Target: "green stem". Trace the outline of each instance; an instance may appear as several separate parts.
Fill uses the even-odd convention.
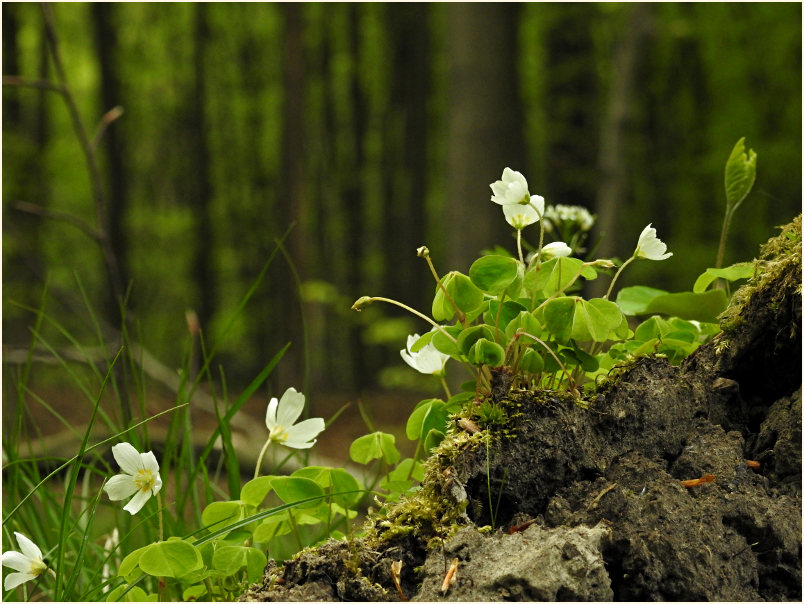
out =
[[[382,297],[366,297],[364,303],[379,301],[384,302],[398,306],[425,320],[440,331],[456,344],[457,340],[450,334],[444,330],[442,326],[437,323],[432,319],[420,312],[402,303],[395,300]]]
[[[455,311],[461,324],[465,327],[466,325],[466,318],[465,313],[463,313],[454,301],[449,293],[446,289],[441,279],[437,273],[431,260],[428,252],[420,255],[425,259],[438,286],[443,292],[446,298]]]
[[[447,397],[449,400],[452,396],[449,388],[445,379],[445,376],[442,374],[440,377],[441,383]]]
[[[730,224],[733,214],[733,210],[731,207],[727,207],[724,218],[720,240],[716,259],[715,268],[721,268],[725,251],[725,246],[728,235]]]
[[[294,535],[296,538],[299,550],[299,551],[304,550],[298,526],[293,515],[292,510],[289,509],[288,512]]]
[[[255,469],[254,479],[258,478],[259,474],[262,464],[264,456],[271,442],[270,437],[265,443],[260,452],[258,458]]]
[[[561,368],[563,372],[568,378],[572,385],[572,390],[576,392],[575,381],[557,356],[554,352],[545,342],[533,335],[527,332],[521,330],[517,330],[517,334],[526,336],[531,338],[544,347],[547,351],[554,359]]]
[[[564,293],[570,286],[574,284],[581,275],[584,268],[593,264],[592,262],[587,262],[582,265],[580,270],[564,287],[557,291],[552,294],[539,305],[533,312],[543,307],[550,301],[556,298],[560,295]]]
[[[519,260],[522,264],[524,264],[524,260],[522,251],[521,240],[521,235],[522,229],[517,229],[517,248],[518,252]]]
[[[158,508],[159,532],[159,540],[164,542],[164,536],[163,509],[161,495],[161,493],[157,493],[156,496]]]
[[[614,286],[620,274],[626,266],[637,257],[633,256],[623,263],[613,278],[606,294],[603,299],[607,301],[612,292]]]

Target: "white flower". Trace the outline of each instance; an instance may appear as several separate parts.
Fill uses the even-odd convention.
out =
[[[649,224],[642,232],[638,241],[637,247],[634,253],[634,257],[644,258],[651,260],[663,260],[668,258],[674,254],[666,253],[667,247],[656,235],[656,229]]]
[[[285,391],[280,400],[274,397],[269,402],[266,417],[266,425],[269,430],[269,442],[273,442],[297,449],[304,449],[312,447],[316,441],[316,437],[325,429],[325,421],[321,418],[311,418],[294,425],[294,423],[302,413],[305,403],[305,396],[291,387]]]
[[[518,230],[535,223],[539,221],[544,213],[544,199],[542,196],[534,195],[530,197],[530,202],[526,205],[503,205],[502,208],[507,222],[513,227]]]
[[[429,342],[417,352],[412,352],[411,349],[420,337],[418,334],[408,335],[407,342],[407,350],[400,350],[401,357],[411,367],[424,374],[443,375],[445,364],[450,357],[446,354],[442,353],[436,349],[432,342]],[[434,328],[430,331],[434,331],[438,328]]]
[[[490,184],[493,194],[490,200],[501,205],[527,205],[530,201],[527,182],[523,175],[519,172],[506,167],[503,172],[502,179]]]
[[[14,532],[21,552],[13,551],[7,551],[2,554],[2,565],[9,567],[17,571],[6,575],[4,585],[5,590],[10,590],[28,581],[35,579],[46,570],[47,566],[43,560],[42,551],[29,539],[20,533]]]
[[[563,242],[553,242],[542,247],[542,255],[548,258],[561,257],[569,256],[572,252],[571,248]]]
[[[162,486],[162,482],[159,472],[159,465],[152,451],[140,454],[131,444],[123,442],[112,447],[113,456],[124,473],[112,477],[103,488],[113,502],[135,495],[123,509],[133,515],[140,511],[149,498],[158,494]]]

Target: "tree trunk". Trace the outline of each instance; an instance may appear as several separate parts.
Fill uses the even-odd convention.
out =
[[[430,53],[429,6],[421,3],[391,3],[386,6],[386,23],[391,51],[391,79],[388,108],[385,115],[384,132],[384,238],[385,278],[382,289],[385,296],[405,302],[417,308],[425,308],[431,300],[430,292],[435,286],[423,261],[416,257],[415,250],[424,243],[427,230],[425,207],[428,171],[428,120],[427,103],[431,88]]]
[[[449,101],[447,132],[447,206],[444,224],[448,245],[447,258],[439,263],[446,268],[467,272],[470,264],[479,254],[482,249],[511,241],[511,231],[504,219],[501,209],[490,201],[491,193],[489,185],[500,177],[505,166],[525,172],[522,108],[518,85],[517,56],[518,16],[521,6],[514,4],[470,4],[457,3],[448,5]]]
[[[215,272],[213,226],[210,206],[214,195],[210,172],[211,165],[207,135],[207,123],[206,110],[207,106],[205,54],[209,36],[207,5],[197,4],[194,8],[194,34],[192,98],[188,104],[191,114],[189,124],[192,143],[189,150],[193,167],[192,173],[196,175],[191,181],[190,203],[194,208],[195,222],[195,250],[193,264],[194,279],[197,289],[196,307],[201,328],[208,329],[215,311],[217,294]]]
[[[106,224],[101,227],[106,229],[112,253],[115,257],[120,284],[125,288],[128,284],[129,278],[127,257],[128,253],[128,240],[125,225],[128,202],[128,194],[125,169],[117,125],[111,123],[103,135],[107,162],[107,189],[109,193],[107,207]],[[118,51],[115,17],[118,7],[110,3],[91,3],[91,12],[95,43],[98,55],[100,74],[101,107],[105,112],[121,104],[122,97],[121,88],[116,62]],[[113,321],[120,316],[120,300],[116,300],[114,288],[110,287],[108,292],[107,307],[107,316]]]
[[[596,210],[597,218],[596,231],[601,238],[597,253],[598,257],[608,258],[617,253],[615,226],[623,207],[623,202],[629,194],[628,164],[625,141],[633,107],[637,63],[645,40],[650,31],[652,6],[646,3],[627,5],[628,15],[627,22],[615,50],[612,67],[612,76],[607,109],[601,125],[598,155],[599,185],[597,193]],[[606,279],[598,279],[586,284],[593,296],[603,296],[609,284]]]

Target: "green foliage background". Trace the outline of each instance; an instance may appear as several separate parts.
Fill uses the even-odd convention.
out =
[[[663,263],[637,263],[621,285],[637,281],[671,290],[690,289],[697,274],[713,264],[724,210],[723,165],[735,141],[743,135],[759,155],[757,184],[733,222],[725,263],[750,259],[778,225],[788,222],[801,208],[801,5],[796,3],[667,3],[643,5],[631,89],[617,88],[621,48],[634,34],[635,5],[540,3],[498,6],[449,4],[113,4],[102,13],[88,3],[53,5],[67,77],[90,131],[111,105],[103,100],[104,86],[124,110],[98,148],[110,206],[119,209],[116,241],[130,286],[129,304],[139,340],[170,366],[179,366],[186,338],[185,309],[199,311],[205,336],[213,341],[274,248],[274,242],[296,221],[286,245],[302,283],[303,313],[292,272],[278,260],[223,348],[222,361],[232,382],[249,379],[288,340],[294,345],[275,378],[284,387],[353,391],[375,385],[381,368],[397,365],[406,334],[427,328],[384,307],[351,314],[348,306],[360,295],[389,295],[421,309],[429,308],[434,285],[414,248],[427,243],[439,271],[465,270],[480,250],[496,242],[513,248],[487,188],[507,164],[527,175],[532,190],[553,203],[580,204],[599,214],[606,116],[616,95],[628,94],[628,111],[619,125],[623,194],[617,199],[616,228],[606,239],[614,255],[630,255],[640,230],[650,221],[675,255]],[[49,309],[76,330],[85,329],[68,301],[77,294],[76,274],[112,324],[120,324],[107,305],[109,287],[98,248],[71,225],[22,213],[14,204],[20,200],[94,221],[89,179],[64,104],[55,93],[7,84],[3,90],[3,345],[25,346],[32,316],[10,302],[36,305],[46,278],[55,301]],[[492,65],[499,75],[515,82],[517,94],[495,99],[502,109],[477,121],[510,111],[519,121],[473,143],[481,149],[511,140],[510,153],[487,152],[472,199],[450,197],[456,177],[448,168],[468,151],[456,132],[456,44],[467,32],[455,25],[475,11],[497,11],[511,31],[477,31],[463,62]],[[38,4],[3,4],[3,74],[53,80]],[[471,215],[489,237],[460,243],[475,255],[461,255],[448,231],[460,224],[460,215]]]

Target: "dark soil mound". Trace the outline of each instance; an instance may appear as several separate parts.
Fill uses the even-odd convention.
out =
[[[282,567],[269,566],[264,583],[243,596],[248,600],[400,600],[391,572],[391,562],[402,561],[401,586],[404,595],[416,600],[801,600],[801,244],[799,219],[764,249],[761,274],[735,297],[738,305],[728,311],[723,333],[676,368],[661,358],[645,357],[622,369],[581,406],[564,394],[511,391],[497,401],[507,412],[506,428],[472,435],[456,428],[435,452],[420,492],[373,520],[365,537],[349,543],[332,541],[302,553]],[[444,582],[451,566],[458,568],[451,582]],[[707,477],[698,485],[683,482]]]

